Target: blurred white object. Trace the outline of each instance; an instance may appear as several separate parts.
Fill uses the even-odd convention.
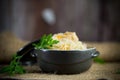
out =
[[[53,10],[49,8],[45,8],[47,9],[44,9],[42,13],[42,17],[47,24],[51,25],[55,24],[56,20],[56,18],[55,14]]]

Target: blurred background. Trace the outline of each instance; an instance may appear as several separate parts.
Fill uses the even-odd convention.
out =
[[[41,37],[41,35],[46,34],[53,33],[57,33],[61,32],[70,31],[76,32],[79,37],[81,41],[95,41],[99,42],[110,41],[120,42],[120,0],[0,0],[0,32],[4,32],[7,31],[11,32],[21,39],[26,40],[32,41],[37,39]]]

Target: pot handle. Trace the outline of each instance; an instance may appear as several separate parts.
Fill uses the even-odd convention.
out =
[[[98,56],[99,56],[100,52],[99,54],[99,51],[97,51],[91,54],[92,56],[92,58],[94,58]]]

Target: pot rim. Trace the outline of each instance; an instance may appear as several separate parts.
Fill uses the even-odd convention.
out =
[[[51,49],[36,49],[34,50],[46,51],[60,51],[64,52],[75,51],[85,51],[96,50],[96,48],[95,47],[91,47],[83,50],[77,50],[79,49],[75,50],[63,50]]]

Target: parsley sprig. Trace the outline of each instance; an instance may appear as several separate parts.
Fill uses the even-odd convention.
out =
[[[50,35],[45,35],[42,37],[41,38],[39,42],[35,44],[34,42],[33,45],[35,48],[36,49],[48,49],[54,45],[52,44],[57,44],[59,41],[52,39],[52,34],[48,34]]]
[[[98,57],[96,57],[92,60],[94,60],[94,62],[102,64],[106,63],[105,62],[102,58]]]
[[[23,65],[22,67],[19,61],[22,57],[23,56],[17,56],[19,55],[15,54],[12,59],[9,65],[4,67],[0,70],[0,73],[8,73],[10,75],[18,74],[22,74],[26,72],[25,71],[23,67]]]
[[[21,56],[17,56],[19,55],[15,54],[12,59],[9,65],[4,67],[1,69],[0,68],[0,73],[6,73],[10,75],[21,74],[25,73],[26,72],[22,65],[20,64],[20,60],[24,54]],[[37,43],[33,43],[33,45],[35,48],[36,49],[47,49],[53,46],[53,44],[56,44],[60,41],[54,40],[52,38],[52,34],[48,34],[50,35],[45,35],[42,37],[41,38],[39,42]]]

